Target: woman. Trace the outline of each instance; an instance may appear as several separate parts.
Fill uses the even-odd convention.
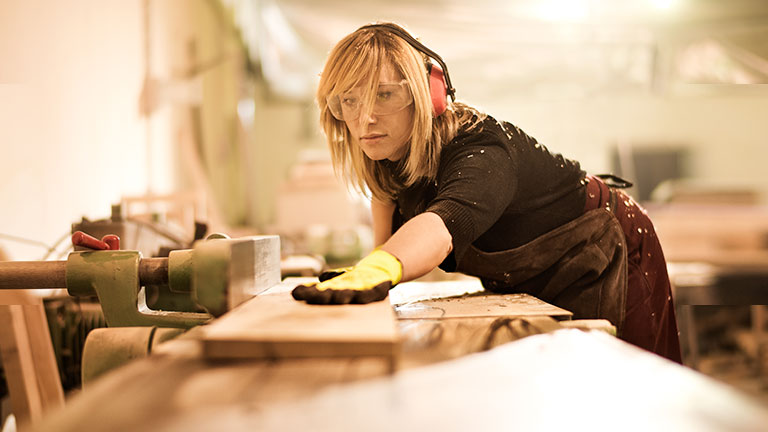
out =
[[[383,300],[393,285],[422,276],[436,267],[480,277],[486,289],[496,292],[526,292],[573,312],[575,318],[606,318],[613,323],[622,339],[680,363],[680,351],[669,281],[661,248],[648,216],[628,195],[583,172],[578,163],[551,152],[511,123],[501,122],[464,104],[453,102],[453,91],[443,60],[393,23],[366,25],[341,40],[330,53],[316,93],[322,122],[336,170],[360,191],[370,191],[375,243],[380,246],[349,270],[323,277],[320,283],[294,288],[294,298],[317,304],[364,303]],[[443,69],[431,64],[434,59]]]

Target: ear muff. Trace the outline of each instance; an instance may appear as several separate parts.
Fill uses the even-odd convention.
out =
[[[433,116],[436,117],[444,113],[447,107],[447,87],[444,75],[442,69],[438,66],[431,63],[427,65],[428,73],[429,88],[430,92],[433,109]]]

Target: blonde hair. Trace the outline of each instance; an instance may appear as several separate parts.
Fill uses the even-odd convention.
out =
[[[478,123],[483,116],[476,110],[466,105],[449,101],[446,111],[438,117],[432,116],[432,105],[425,65],[425,56],[393,32],[381,27],[363,27],[342,39],[331,51],[322,73],[316,96],[320,112],[320,122],[326,136],[335,170],[348,184],[363,193],[368,189],[375,199],[385,202],[393,201],[400,190],[423,180],[434,180],[437,175],[440,153],[443,145],[454,138],[460,126],[475,120],[471,127]],[[396,164],[372,160],[366,156],[360,147],[353,144],[346,123],[333,117],[327,102],[328,98],[359,86],[367,90],[369,102],[373,102],[381,70],[388,63],[405,78],[414,100],[414,118],[405,156]]]

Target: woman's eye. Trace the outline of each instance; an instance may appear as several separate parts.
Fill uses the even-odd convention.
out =
[[[377,95],[378,100],[382,101],[386,101],[390,99],[392,96],[392,92],[386,91],[388,92],[379,92]]]
[[[341,103],[345,105],[350,106],[356,105],[358,101],[356,97],[354,97],[348,96],[350,97],[343,97],[341,101]]]

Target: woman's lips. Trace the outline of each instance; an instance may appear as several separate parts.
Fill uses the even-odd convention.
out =
[[[383,137],[387,135],[381,134],[370,134],[362,137],[361,136],[361,140],[366,141],[373,141]]]

